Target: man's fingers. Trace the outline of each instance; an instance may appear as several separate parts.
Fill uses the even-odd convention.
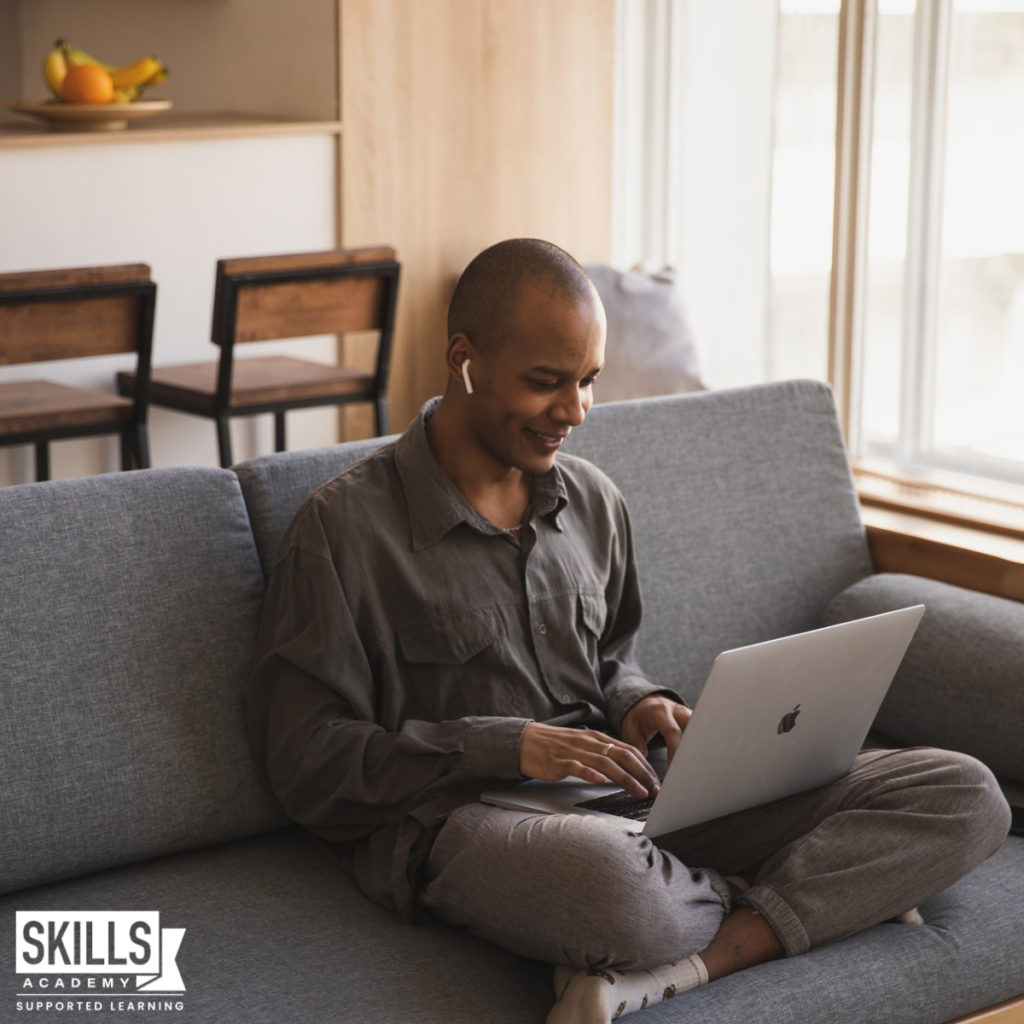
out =
[[[591,730],[574,730],[533,722],[527,726],[520,743],[519,770],[528,777],[550,780],[557,780],[572,775],[589,782],[604,782],[609,780],[641,798],[657,790],[659,783],[657,775],[640,752],[632,745]]]
[[[625,743],[607,743],[598,755],[602,763],[600,769],[606,777],[639,798],[643,798],[658,791],[659,783],[657,775],[649,764],[632,745]]]
[[[668,721],[659,730],[666,746],[668,760],[670,763],[681,740],[683,729],[674,717],[670,717]]]

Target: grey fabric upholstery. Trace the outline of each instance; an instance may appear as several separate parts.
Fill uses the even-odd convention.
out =
[[[0,839],[0,891],[262,831],[282,819],[257,783],[242,720],[242,692],[251,665],[262,581],[237,480],[227,470],[144,471],[0,489],[0,777],[3,781],[3,827]]]
[[[14,936],[14,910],[159,909],[161,926],[187,929],[177,960],[186,987],[183,1012],[133,1013],[130,1019],[147,1024],[179,1019],[190,1024],[340,1022],[480,1024],[542,1024],[552,1001],[551,972],[545,965],[513,956],[456,930],[434,925],[410,926],[368,902],[345,875],[300,832],[290,829],[218,847],[172,856],[0,898],[0,936]],[[1004,899],[1020,898],[1024,884],[1024,840],[1012,840],[996,857],[922,908],[926,926],[887,924],[795,959],[763,965],[645,1010],[641,1024],[832,1024],[936,1024],[1017,994],[1024,986],[1024,960],[1014,954],[1024,943],[1020,914],[1005,914]],[[13,978],[11,941],[0,943],[0,977]],[[61,1013],[60,1021],[108,1020],[110,1015]]]
[[[241,710],[267,565],[291,516],[311,490],[383,442],[376,439],[319,451],[265,457],[230,471],[189,469],[149,471],[0,489],[0,892],[0,1017],[14,1013],[16,910],[159,910],[162,926],[187,929],[177,960],[185,983],[184,1011],[130,1012],[132,1020],[282,1024],[329,1022],[543,1022],[552,1000],[550,970],[448,928],[408,925],[368,901],[327,853],[281,819],[252,764]],[[601,464],[621,486],[633,510],[647,615],[641,655],[651,671],[693,700],[718,649],[922,599],[930,608],[883,722],[900,741],[970,745],[1019,778],[1021,607],[920,580],[873,576],[829,392],[821,385],[802,383],[598,407],[569,447]],[[995,857],[923,907],[925,926],[885,925],[807,955],[754,968],[644,1011],[641,1024],[748,1024],[752,1021],[935,1024],[1024,993],[1024,840],[1013,837]],[[109,1013],[55,1011],[23,1015],[72,1022],[108,1019]]]
[[[1008,886],[1018,900],[1024,892],[1024,840],[1013,838],[996,855],[965,878],[919,908],[926,923],[922,926],[888,923],[793,959],[772,962],[719,980],[705,988],[673,1000],[663,1020],[687,1024],[749,1024],[762,1021],[774,1024],[806,1024],[810,1022],[845,1024],[939,1024],[1024,993],[1024,959],[1016,955],[1024,942],[1024,922],[1018,912],[1007,914],[999,892]]]
[[[925,615],[875,721],[876,730],[902,744],[926,744],[964,751],[986,762],[998,775],[1024,782],[1024,604],[977,593],[943,583],[907,575],[878,574],[858,582],[837,596],[826,611],[825,625],[919,603],[927,605]]]
[[[552,1000],[549,970],[441,925],[411,926],[366,899],[328,854],[321,852],[306,833],[289,829],[252,839],[121,868],[0,898],[0,971],[4,1003],[0,1018],[80,1022],[122,1019],[155,1024],[383,1024],[507,1024],[543,1021]],[[14,1014],[13,961],[14,911],[159,909],[161,927],[186,928],[177,961],[185,987],[182,1012]]]
[[[570,436],[567,449],[600,465],[622,489],[632,515],[644,604],[641,662],[649,673],[693,702],[700,691],[714,657],[725,649],[815,627],[834,594],[871,572],[871,563],[830,391],[822,384],[806,381],[594,407],[584,425]]]
[[[365,457],[392,438],[374,438],[303,452],[273,454],[244,462],[234,467],[243,491],[264,573],[268,571],[283,533],[295,512],[309,494],[319,486],[331,479],[349,465]]]

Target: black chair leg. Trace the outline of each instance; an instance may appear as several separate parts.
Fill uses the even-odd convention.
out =
[[[375,400],[375,425],[377,436],[383,436],[387,434],[389,429],[388,399],[386,394],[379,394]]]
[[[284,411],[279,411],[274,413],[275,436],[275,452],[282,452],[286,450],[286,438],[285,415]]]
[[[128,471],[134,469],[136,464],[136,452],[134,439],[130,431],[125,431],[120,434],[121,471]]]
[[[49,446],[48,442],[43,441],[35,443],[35,478],[37,482],[50,480],[50,463]]]
[[[135,455],[137,468],[142,469],[146,469],[150,468],[151,462],[148,437],[148,424],[141,424],[136,428],[135,435]]]
[[[150,459],[148,447],[148,434],[146,425],[139,425],[123,432],[121,438],[122,470],[149,469]]]
[[[226,416],[218,416],[216,421],[220,462],[223,468],[230,468],[233,463],[232,448],[230,433],[230,419]]]

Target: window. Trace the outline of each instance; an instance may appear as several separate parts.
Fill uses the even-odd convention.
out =
[[[796,376],[833,377],[851,449],[877,487],[910,476],[920,489],[978,492],[987,480],[1012,506],[1024,498],[1024,201],[1024,0],[628,0],[620,0],[620,25],[616,261],[677,266],[695,314],[707,380],[716,387]]]
[[[1019,0],[879,0],[877,24],[865,299],[860,390],[859,452],[911,467],[956,471],[1024,483],[1024,412],[1020,398],[1024,382],[1024,207],[1019,196],[1024,174],[1024,3]]]

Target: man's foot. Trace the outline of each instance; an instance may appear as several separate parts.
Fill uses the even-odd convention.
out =
[[[557,1000],[547,1019],[547,1024],[608,1024],[626,1015],[707,983],[707,972],[699,956],[694,954],[679,961],[648,971],[591,970],[559,967],[555,971],[555,988]]]

